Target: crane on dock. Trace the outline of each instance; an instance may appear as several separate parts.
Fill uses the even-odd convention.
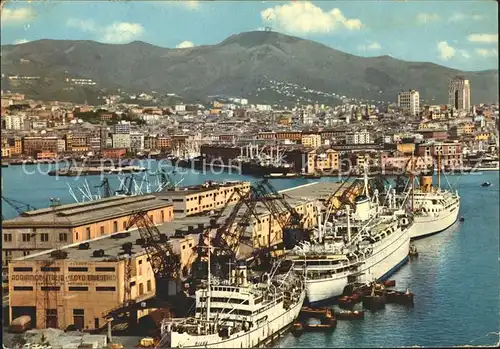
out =
[[[298,212],[286,199],[285,195],[278,192],[274,186],[266,179],[265,179],[256,184],[256,190],[258,199],[270,213],[272,218],[276,219],[282,230],[283,242],[286,248],[292,248],[299,241],[308,239],[308,233],[305,228],[304,215]],[[277,241],[272,241],[272,237],[269,236],[267,248],[269,248]]]
[[[173,250],[168,238],[165,234],[160,233],[153,220],[148,214],[147,210],[139,210],[131,215],[125,226],[126,232],[135,226],[139,232],[140,238],[138,241],[145,250],[148,257],[148,261],[151,265],[155,279],[156,287],[156,297],[162,299],[168,296],[169,281],[178,279],[180,269],[180,258]],[[124,281],[125,289],[123,300],[121,304],[105,312],[103,316],[107,318],[112,318],[114,314],[121,312],[126,312],[126,308],[133,303],[130,285],[132,275],[131,254],[131,246],[126,247],[123,245],[124,251],[128,255],[125,259]]]
[[[201,232],[199,242],[197,248],[197,257],[194,265],[196,265],[194,279],[204,278],[206,274],[203,269],[203,265],[208,261],[208,253],[211,253],[211,264],[213,264],[212,270],[216,273],[224,275],[227,271],[224,266],[232,264],[236,259],[242,243],[253,249],[253,245],[250,238],[244,234],[251,221],[253,216],[259,219],[255,208],[257,203],[255,190],[252,186],[245,192],[237,188],[231,193],[224,206],[210,221],[210,225]],[[208,244],[206,239],[210,239],[211,251],[206,250]],[[234,204],[229,212],[228,208],[233,202]],[[219,222],[224,216],[226,218],[221,222]],[[199,270],[200,277],[197,276]],[[234,203],[234,199],[238,200]],[[215,230],[215,234],[211,233]]]
[[[36,210],[37,209],[33,206],[25,203],[11,198],[6,197],[2,195],[1,198],[4,202],[14,209],[19,215],[21,215],[28,211]],[[3,213],[2,212],[2,222],[4,219]]]
[[[156,287],[157,295],[167,295],[162,291],[168,291],[163,287],[168,287],[167,280],[174,280],[178,277],[180,269],[180,258],[173,250],[168,238],[165,234],[160,233],[158,229],[146,210],[140,210],[132,215],[126,225],[126,230],[129,230],[131,227],[136,226],[141,238],[154,274],[156,281]]]
[[[103,188],[103,196],[101,197],[107,198],[112,196],[112,192],[108,177],[104,177],[102,180],[101,184],[97,186],[94,187],[99,189],[97,190],[100,190],[100,188]]]

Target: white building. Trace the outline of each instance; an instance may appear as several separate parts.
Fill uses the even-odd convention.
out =
[[[363,131],[348,133],[346,135],[346,144],[369,144],[373,143],[373,140],[371,134],[365,130]]]
[[[419,114],[420,110],[420,101],[419,92],[415,90],[410,90],[408,91],[403,91],[398,94],[398,106],[405,109],[409,111],[411,115],[415,116]]]
[[[5,128],[8,130],[24,130],[24,123],[26,116],[23,114],[16,114],[12,115],[9,114],[5,115]]]
[[[58,139],[57,142],[57,149],[58,153],[62,153],[66,151],[66,143],[65,139]]]
[[[183,104],[177,104],[176,106],[175,104],[175,108],[174,106],[176,112],[182,112],[186,111],[186,106]]]
[[[130,147],[132,150],[133,151],[140,151],[144,150],[144,135],[139,133],[131,133],[130,136]]]
[[[258,104],[255,106],[257,110],[262,111],[270,111],[272,110],[271,105],[266,105]]]
[[[471,107],[470,100],[470,85],[469,80],[464,79],[464,77],[458,76],[450,80],[449,91],[449,104],[454,110],[469,112]]]
[[[74,78],[66,78],[66,82],[76,85],[96,85],[96,81],[95,83],[92,79]]]
[[[115,125],[114,126],[114,133],[117,134],[130,134],[130,131],[131,127],[130,122],[125,121],[121,121],[121,122]]]
[[[131,137],[130,133],[126,134],[122,133],[115,133],[113,134],[112,135],[112,147],[115,148],[125,148],[130,149],[131,147]]]
[[[140,118],[146,122],[146,124],[151,124],[159,122],[161,116],[156,114],[140,114]]]
[[[225,103],[227,104],[223,104],[222,107],[225,110],[232,110],[236,109],[236,105],[232,103]]]
[[[47,121],[43,120],[33,120],[31,124],[32,129],[43,129],[47,128]]]

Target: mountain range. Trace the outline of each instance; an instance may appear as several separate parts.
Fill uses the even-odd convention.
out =
[[[217,44],[178,49],[165,48],[138,41],[119,45],[77,40],[39,40],[17,45],[2,45],[1,69],[4,75],[41,76],[41,81],[15,88],[7,79],[2,78],[2,87],[26,93],[30,98],[47,99],[88,99],[89,95],[97,95],[99,89],[122,89],[133,92],[177,93],[187,101],[203,100],[212,95],[225,95],[251,98],[268,102],[275,97],[256,92],[258,88],[269,87],[271,80],[296,84],[311,89],[357,98],[390,101],[395,101],[400,90],[417,89],[422,98],[437,104],[447,103],[449,80],[459,74],[470,80],[472,103],[498,101],[498,70],[465,72],[430,63],[404,61],[387,56],[363,57],[345,53],[316,42],[274,32],[254,31],[234,35]],[[94,87],[78,87],[69,96],[64,80],[67,76],[93,79],[98,84]]]

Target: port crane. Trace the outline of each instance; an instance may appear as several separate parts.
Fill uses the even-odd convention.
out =
[[[270,213],[272,217],[278,221],[283,233],[283,242],[286,248],[293,248],[297,241],[309,238],[308,237],[304,227],[304,215],[299,213],[286,199],[284,194],[280,194],[272,184],[266,179],[265,179],[256,184],[256,189],[258,201],[262,203]],[[268,240],[268,248],[272,246],[271,235]]]
[[[383,193],[385,190],[385,185],[388,181],[379,175],[370,179],[366,175],[364,179],[356,178],[350,182],[351,176],[350,176],[345,180],[341,184],[326,200],[322,200],[325,207],[325,212],[324,223],[328,222],[332,216],[334,214],[344,207],[349,206],[354,210],[355,204],[355,198],[360,195],[368,195],[378,193]]]
[[[258,218],[256,211],[256,195],[254,187],[250,187],[249,191],[245,192],[237,188],[231,193],[224,206],[210,221],[210,226],[205,229],[200,235],[200,239],[197,248],[197,258],[195,263],[197,269],[201,269],[203,260],[207,258],[209,252],[206,251],[207,239],[211,239],[211,263],[214,271],[224,274],[224,266],[236,260],[241,243],[245,244],[253,249],[253,245],[245,235],[245,230],[251,223],[252,216]],[[237,197],[238,199],[228,214],[224,214],[233,201]],[[218,223],[224,215],[226,217],[222,223]],[[215,229],[215,233],[213,239],[211,232]],[[202,270],[200,275],[207,275]]]
[[[103,188],[103,197],[106,198],[110,197],[112,196],[111,192],[112,193],[111,187],[109,181],[109,180],[106,176],[104,179],[103,177],[101,184],[97,186],[94,187],[100,190],[100,188]]]
[[[178,277],[180,268],[180,258],[173,250],[171,245],[166,235],[161,234],[146,210],[140,210],[132,215],[126,225],[126,231],[135,225],[140,235],[155,277],[157,295],[164,295],[168,294],[164,287],[169,287],[164,283],[169,280],[173,280]]]
[[[29,204],[27,204],[23,202],[9,198],[5,197],[2,194],[1,199],[11,207],[20,215],[28,211],[36,210],[36,208]],[[2,212],[2,222],[4,219],[3,213]]]
[[[173,251],[172,247],[165,234],[161,234],[146,210],[139,210],[131,215],[125,226],[126,232],[135,226],[139,232],[140,238],[136,241],[145,249],[155,277],[156,291],[155,296],[160,299],[164,299],[168,294],[169,281],[178,279],[180,269],[180,257]],[[129,254],[125,260],[124,281],[124,293],[123,302],[118,306],[105,312],[103,316],[109,319],[114,315],[121,312],[126,312],[126,308],[134,303],[131,296],[131,288],[130,284],[132,275],[132,268],[130,255],[132,254],[132,245],[123,244],[124,254]]]
[[[239,199],[233,207],[228,217],[224,221],[220,227],[218,227],[213,241],[213,245],[218,247],[225,251],[230,251],[235,255],[238,249],[239,243],[245,240],[244,233],[246,227],[250,225],[251,216],[258,218],[256,211],[256,194],[254,188],[252,187],[245,193],[236,187],[233,193],[239,196]],[[240,216],[240,212],[243,207],[246,207],[245,211]],[[241,219],[237,220],[238,216]]]

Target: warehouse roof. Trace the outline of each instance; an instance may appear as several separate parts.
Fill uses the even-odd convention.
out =
[[[123,254],[122,245],[127,242],[133,242],[132,254],[136,255],[145,253],[144,249],[135,243],[141,237],[138,230],[130,230],[130,236],[120,237],[122,233],[117,233],[89,240],[90,248],[86,250],[78,250],[79,242],[62,248],[68,254],[67,258],[71,260],[90,261],[113,261],[127,257]],[[318,182],[308,184],[301,186],[280,191],[292,206],[326,197],[330,195],[338,188],[340,184],[332,182]],[[181,218],[177,218],[172,221],[157,226],[159,232],[165,234],[173,240],[178,239],[174,236],[177,230],[181,230],[185,233],[181,237],[193,233],[197,234],[200,230],[196,229],[202,224],[207,227],[213,215],[207,213],[206,215],[190,216]],[[27,260],[47,260],[51,251],[45,251],[18,259]],[[256,208],[256,213],[264,215],[270,213],[259,203]],[[93,257],[93,252],[98,249],[102,249],[106,254],[102,257]],[[219,223],[230,214],[231,209],[226,209]],[[238,216],[242,215],[245,210],[244,206],[238,214]],[[191,225],[192,232],[189,230]]]
[[[210,181],[200,185],[182,187],[176,190],[170,190],[153,193],[159,198],[173,196],[181,196],[193,194],[200,193],[207,191],[216,190],[222,188],[230,188],[239,185],[246,185],[250,186],[250,182],[231,181],[221,182],[212,182]]]
[[[141,196],[115,196],[94,201],[81,203],[62,205],[32,211],[28,211],[15,218],[8,220],[2,222],[2,228],[47,227],[75,227],[120,217],[127,216],[141,209],[151,210],[173,205],[166,200],[162,200],[153,195],[143,195]]]

